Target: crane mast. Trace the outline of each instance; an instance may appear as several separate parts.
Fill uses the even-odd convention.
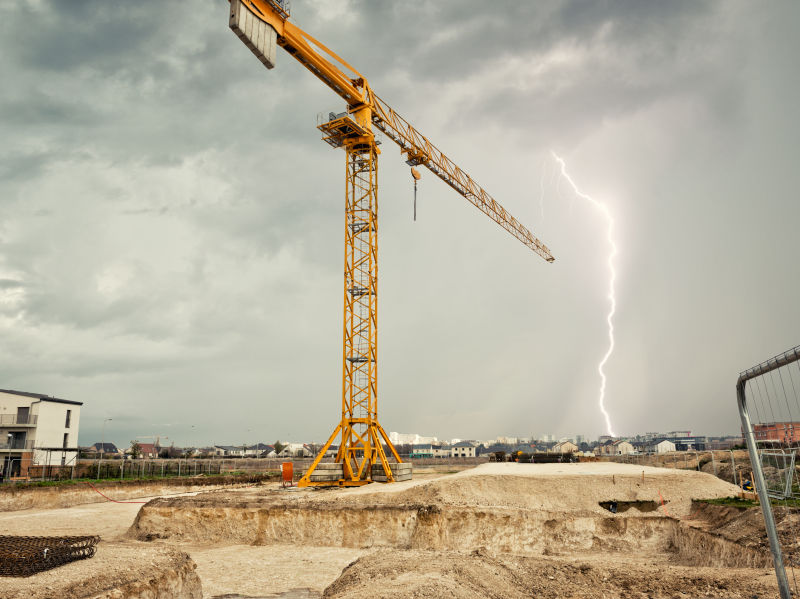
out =
[[[549,262],[555,260],[548,249],[467,174],[372,91],[365,77],[317,40],[289,21],[288,2],[280,0],[230,0],[230,27],[267,68],[274,68],[276,47],[280,46],[342,98],[347,103],[347,112],[332,115],[318,126],[324,141],[345,151],[345,225],[342,390],[341,419],[300,482],[300,486],[359,486],[374,480],[393,482],[411,477],[410,465],[405,465],[378,420],[377,362],[378,358],[378,157],[380,153],[373,128],[380,130],[399,145],[409,166],[423,165],[533,251]],[[339,436],[340,440],[334,463],[323,463],[322,459]]]

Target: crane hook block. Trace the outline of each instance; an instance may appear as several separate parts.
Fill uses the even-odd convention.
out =
[[[417,209],[416,211],[417,203],[417,183],[421,178],[421,173],[411,166],[411,173],[414,183],[414,189],[413,212],[413,220],[416,221],[416,217]]]
[[[240,0],[230,0],[230,16],[229,25],[232,30],[251,51],[269,70],[275,66],[276,59],[277,33],[274,28],[262,20],[248,8],[246,4]]]

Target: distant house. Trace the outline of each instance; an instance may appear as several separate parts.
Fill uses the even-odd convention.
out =
[[[268,457],[269,453],[274,451],[274,446],[258,442],[260,443],[250,446],[246,448],[244,455],[248,457]]]
[[[162,448],[158,443],[155,444],[151,443],[138,443],[139,447],[139,459],[154,459],[159,457],[159,453]],[[124,449],[124,457],[132,456],[132,447]]]
[[[444,447],[431,444],[418,444],[413,446],[412,445],[411,458],[423,458],[446,457],[450,457],[450,449]]]
[[[466,441],[462,441],[457,443],[450,448],[450,457],[476,457],[476,447],[471,443]]]
[[[243,449],[242,446],[236,447],[228,445],[214,445],[213,448],[213,455],[216,457],[224,457],[237,456],[241,457]]]
[[[153,459],[158,458],[158,455],[161,449],[159,445],[151,443],[139,443],[139,449],[140,447],[139,456],[140,459]],[[129,448],[125,453],[132,454],[132,449]]]
[[[606,439],[604,442],[600,443],[595,447],[594,452],[596,455],[607,456],[614,455],[614,441],[610,439]]]
[[[613,449],[614,455],[626,455],[634,453],[635,450],[633,445],[629,442],[625,440],[618,440],[613,443]]]
[[[287,443],[278,455],[278,457],[282,458],[305,457],[312,457],[313,453],[308,445],[301,443]]]
[[[554,453],[562,453],[560,454],[574,453],[578,451],[578,446],[574,443],[570,441],[564,441],[558,443],[552,447],[551,452]]]
[[[88,448],[88,451],[94,452],[98,454],[113,455],[118,455],[121,453],[114,443],[106,442],[97,442]]]
[[[652,453],[659,453],[657,454],[672,452],[676,451],[675,443],[665,439],[657,440],[651,443],[648,447],[648,451]]]

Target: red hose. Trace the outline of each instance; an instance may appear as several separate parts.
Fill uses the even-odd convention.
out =
[[[103,497],[110,501],[115,503],[126,504],[142,504],[149,503],[146,501],[120,501],[112,499],[107,496],[97,489],[95,486],[88,482],[85,483],[88,485]]]
[[[661,502],[661,505],[664,512],[668,517],[671,517],[669,513],[666,508],[664,499],[660,491],[658,491]]]

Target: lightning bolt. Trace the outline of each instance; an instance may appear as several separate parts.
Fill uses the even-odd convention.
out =
[[[604,368],[614,350],[615,345],[613,319],[616,309],[615,283],[616,277],[616,271],[614,267],[614,259],[617,254],[617,247],[613,235],[614,220],[607,206],[580,191],[576,184],[567,172],[565,161],[552,151],[553,158],[559,163],[561,176],[569,183],[576,195],[587,201],[600,211],[607,221],[607,238],[610,249],[607,262],[609,271],[609,291],[608,296],[610,307],[607,318],[609,344],[608,349],[598,366],[598,372],[601,378],[599,401],[599,407],[605,419],[608,433],[612,437],[616,436],[613,431],[610,417],[605,408],[606,375]]]

